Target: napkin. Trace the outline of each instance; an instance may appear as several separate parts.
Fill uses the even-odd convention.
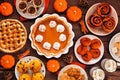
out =
[[[50,0],[45,0],[45,7],[42,14],[43,14],[47,11],[49,4]],[[20,16],[20,20],[23,21],[29,20],[25,18],[21,16]],[[14,4],[16,7],[16,0],[14,0]]]

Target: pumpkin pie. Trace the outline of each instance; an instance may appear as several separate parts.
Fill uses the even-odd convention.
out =
[[[0,22],[0,50],[7,53],[11,53],[15,52],[19,50],[25,45],[27,37],[27,32],[23,24],[19,21],[15,19],[6,19],[1,21]]]
[[[42,19],[37,21],[32,27],[33,27],[32,29],[31,36],[33,44],[33,45],[37,50],[38,51],[43,54],[49,56],[53,56],[57,55],[61,53],[64,53],[65,49],[69,47],[67,46],[72,43],[71,42],[73,38],[73,34],[72,34],[68,24],[66,20],[65,22],[64,20],[59,18],[58,16],[52,15],[48,15],[48,16]]]

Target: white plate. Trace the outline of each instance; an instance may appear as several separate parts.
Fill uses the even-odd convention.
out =
[[[21,0],[16,0],[16,8],[18,13],[23,17],[29,19],[33,19],[41,15],[44,9],[45,5],[45,4],[44,0],[41,0],[42,2],[40,7],[35,15],[31,15],[26,12],[27,13],[23,13],[23,11],[19,10],[18,5],[20,1],[23,1]],[[29,3],[28,1],[28,4],[29,5],[32,5],[30,4]]]
[[[79,68],[80,69],[80,73],[83,74],[84,74],[85,78],[85,80],[88,80],[88,77],[84,69],[77,65],[70,64],[72,65],[68,65],[61,69],[58,76],[58,80],[60,80],[60,77],[64,72],[65,71],[72,67],[73,68]]]
[[[93,28],[88,25],[87,21],[90,16],[94,13],[97,7],[100,3],[97,3],[95,4],[89,8],[86,14],[85,19],[86,24],[88,29],[89,29],[89,31],[96,35],[103,36],[105,36],[113,32],[115,29],[118,23],[118,16],[116,11],[110,4],[110,6],[112,10],[111,15],[115,20],[116,23],[114,29],[112,31],[108,32],[106,32],[100,28]]]
[[[120,33],[118,33],[114,35],[110,41],[109,46],[109,51],[111,55],[116,61],[120,62],[120,58],[116,55],[112,53],[112,48],[114,47],[113,44],[115,42],[115,38],[118,36],[120,36]]]
[[[81,37],[80,37],[75,44],[74,50],[76,58],[82,63],[89,65],[95,64],[96,63],[103,57],[104,51],[104,46],[101,40],[97,37],[93,35],[85,35]],[[100,56],[96,59],[93,59],[93,58],[88,62],[84,61],[81,56],[81,54],[80,56],[77,52],[77,48],[80,44],[80,39],[84,37],[87,37],[91,39],[91,40],[94,39],[99,39],[101,43],[101,47],[99,49],[101,52]]]
[[[36,50],[39,55],[42,55],[46,57],[47,58],[52,58],[53,57],[58,58],[63,54],[67,54],[69,50],[70,47],[74,45],[73,44],[74,32],[72,30],[72,26],[68,21],[67,23],[67,19],[64,17],[62,17],[57,14],[45,14],[40,18],[38,18],[36,19],[34,24],[30,27],[30,31],[31,31],[29,36],[29,40],[30,38],[32,48]],[[53,16],[57,18],[59,18],[59,19],[64,21],[68,27],[71,37],[69,41],[69,43],[66,47],[64,51],[56,55],[57,54],[53,55],[45,55],[44,52],[42,52],[38,51],[38,50],[34,45],[33,41],[31,37],[32,29],[33,31],[34,25],[35,25],[41,20],[45,19],[46,18],[50,16]]]
[[[26,57],[25,57],[19,60],[16,65],[22,60],[29,62],[27,63],[29,64],[31,60],[35,59],[39,59],[42,63],[42,67],[40,71],[45,77],[46,69],[45,71],[45,66],[42,61],[38,58],[33,56],[28,56]],[[22,74],[20,73],[19,73],[16,66],[15,67],[15,75],[17,79],[18,80],[20,75]],[[32,72],[29,68],[28,72],[31,76]]]

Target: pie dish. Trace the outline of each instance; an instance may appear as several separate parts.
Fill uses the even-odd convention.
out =
[[[99,16],[101,15],[96,15],[98,11],[99,12],[103,10],[101,10],[97,11],[97,7],[102,3],[97,3],[95,4],[89,8],[86,14],[85,19],[86,24],[88,29],[89,29],[89,31],[96,35],[103,36],[104,36],[108,35],[114,31],[117,26],[118,22],[118,16],[116,10],[115,11],[114,7],[112,7],[109,3],[109,5],[111,9],[111,13],[101,22],[101,20]],[[105,29],[104,29],[106,25],[107,23],[107,25],[111,25],[112,22],[114,25],[115,26],[110,29],[110,31],[109,31]],[[91,27],[91,26],[89,23],[89,19],[92,15],[91,21],[92,20],[91,22],[93,23],[93,21],[95,25],[95,22],[98,26],[92,25],[93,26],[95,27]],[[101,24],[105,25],[104,26],[103,25],[101,29],[101,26],[98,25]],[[111,19],[108,20],[109,17]],[[109,26],[106,28],[110,28]],[[104,9],[104,10],[108,11],[105,9]],[[98,23],[99,21],[99,24],[97,24]],[[105,6],[104,8],[106,8]],[[107,19],[107,22],[106,20]]]
[[[71,24],[67,22],[66,18],[62,17],[58,16],[60,15],[54,14],[46,14],[41,18],[36,19],[35,23],[31,26],[31,32],[29,36],[30,40],[31,40],[32,44],[31,44],[34,49],[36,49],[36,50],[39,55],[43,55],[47,57],[48,58],[54,57],[58,58],[59,57],[63,54],[67,53],[69,49],[73,44],[73,42],[74,34],[72,30],[72,26]]]
[[[93,35],[85,35],[81,37],[80,37],[75,44],[74,50],[76,58],[82,63],[87,65],[91,65],[96,63],[103,57],[104,51],[104,46],[101,40],[97,37]],[[91,40],[96,39],[100,40],[101,44],[100,48],[99,49],[101,53],[99,57],[95,59],[92,58],[89,62],[87,62],[81,58],[83,57],[77,53],[77,47],[81,44],[80,41],[83,37],[87,37],[91,39]]]
[[[0,50],[7,53],[11,53],[15,52],[19,50],[25,45],[27,37],[27,32],[25,26],[19,21],[15,19],[6,19],[1,21],[0,22]]]

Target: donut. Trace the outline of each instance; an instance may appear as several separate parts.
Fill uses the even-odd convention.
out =
[[[100,40],[98,39],[93,39],[91,42],[90,48],[91,47],[92,49],[96,49],[100,48],[101,44]]]
[[[107,17],[103,19],[102,29],[106,32],[110,32],[114,29],[115,25],[115,21],[113,17]]]
[[[100,3],[97,7],[97,12],[100,16],[105,17],[109,16],[110,14],[111,16],[111,10],[112,12],[110,5],[107,3]]]
[[[87,47],[80,45],[77,47],[77,53],[81,55],[83,55],[88,51]]]
[[[94,28],[97,27],[101,27],[102,23],[102,17],[99,15],[95,13],[96,14],[91,15],[88,19],[87,22],[89,26]]]
[[[80,43],[84,46],[89,46],[91,43],[91,39],[87,37],[84,37],[80,39]]]
[[[82,59],[87,62],[91,60],[92,59],[92,55],[90,51],[87,51],[86,54],[82,55]]]
[[[99,49],[91,49],[90,52],[91,53],[93,58],[98,58],[99,57],[101,52],[100,51]]]

